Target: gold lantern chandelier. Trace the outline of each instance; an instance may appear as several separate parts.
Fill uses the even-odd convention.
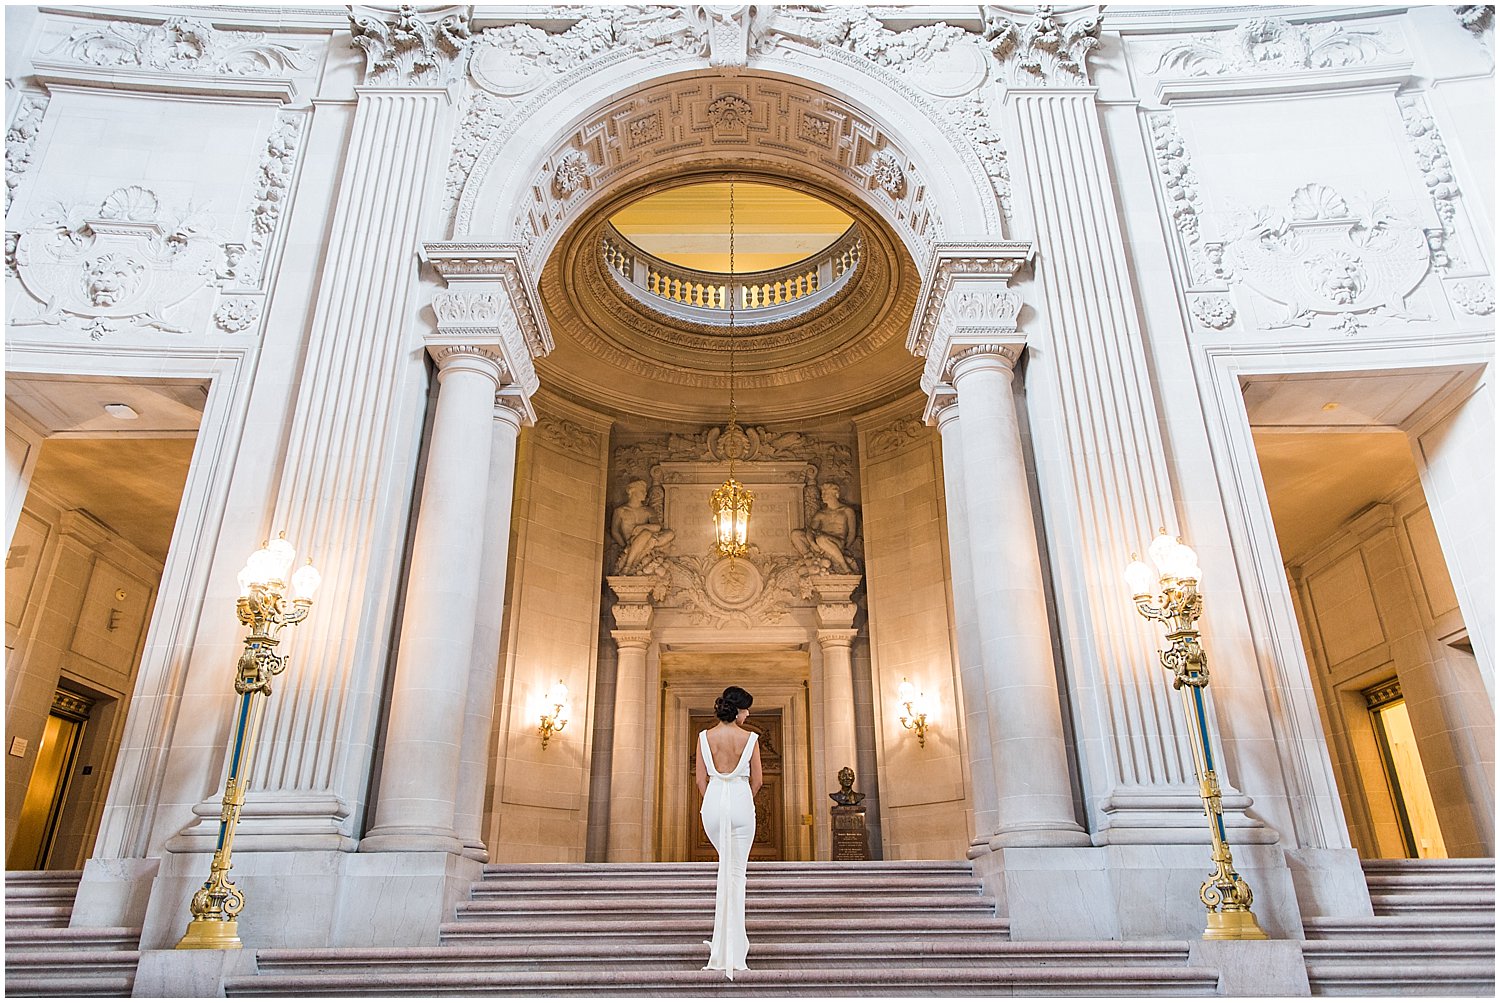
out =
[[[734,477],[735,450],[732,446],[728,451],[729,468],[728,479],[711,494],[710,507],[713,514],[716,552],[725,557],[736,559],[748,550],[748,523],[754,495]],[[728,289],[729,323],[729,406],[730,416],[723,439],[733,444],[743,438],[737,419],[736,388],[736,344],[735,337],[736,303],[740,295],[735,276],[735,181],[731,179],[729,185],[729,274]]]

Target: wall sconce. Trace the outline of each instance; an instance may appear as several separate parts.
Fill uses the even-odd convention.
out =
[[[567,709],[568,689],[560,679],[555,686],[543,695],[539,726],[543,749],[545,749],[552,735],[563,731],[567,724],[568,707]]]
[[[925,739],[928,711],[924,694],[919,691],[904,677],[898,689],[898,701],[902,711],[899,717],[902,727],[916,732],[920,747],[925,747]]]

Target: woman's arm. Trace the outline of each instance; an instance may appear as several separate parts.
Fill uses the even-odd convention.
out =
[[[696,783],[700,794],[700,798],[705,795],[708,782],[708,776],[702,748],[703,744],[700,738],[698,749],[698,753],[695,757],[696,762],[695,775]]]
[[[749,783],[753,795],[762,787],[763,779],[759,743],[757,740],[752,754]]]

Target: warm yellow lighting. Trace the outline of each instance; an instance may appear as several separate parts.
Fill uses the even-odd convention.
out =
[[[740,557],[748,550],[748,523],[753,501],[753,494],[732,476],[711,495],[710,506],[713,513],[716,551],[726,557]]]
[[[564,730],[568,722],[568,688],[560,679],[554,687],[544,694],[541,699],[543,709],[540,716],[539,730],[542,740],[542,748],[545,749],[552,735]]]
[[[898,689],[898,700],[901,710],[899,720],[903,728],[915,731],[919,742],[919,747],[925,747],[925,736],[928,726],[928,709],[925,696],[908,680],[904,678]]]

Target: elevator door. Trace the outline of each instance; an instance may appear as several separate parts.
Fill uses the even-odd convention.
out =
[[[782,713],[778,710],[752,713],[744,726],[759,735],[763,784],[755,797],[756,831],[750,860],[785,860],[785,829],[783,813]],[[692,780],[693,795],[689,801],[691,816],[688,822],[691,839],[691,859],[697,861],[715,861],[717,855],[703,828],[700,814],[702,800]],[[691,756],[687,777],[696,777],[698,733],[718,724],[712,713],[696,712],[690,716]]]
[[[89,701],[67,692],[58,691],[48,717],[22,807],[15,838],[7,857],[7,870],[32,870],[45,869],[56,836],[73,768],[83,736],[90,706]]]

